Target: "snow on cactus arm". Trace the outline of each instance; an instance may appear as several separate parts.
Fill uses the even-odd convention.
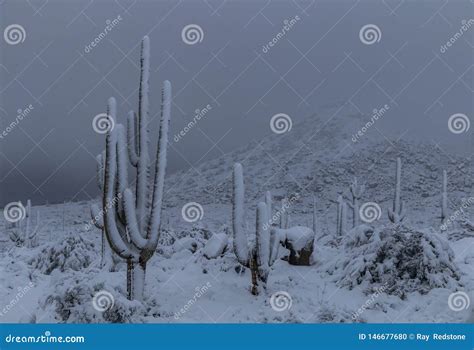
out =
[[[226,248],[227,248],[228,242],[228,238],[226,234],[224,233],[217,233],[219,234],[214,234],[209,240],[204,247],[203,252],[203,254],[206,258],[211,259],[217,258],[218,256],[222,255]]]
[[[127,188],[123,194],[123,203],[128,231],[131,240],[134,245],[142,250],[146,245],[147,241],[140,233],[137,220],[137,216],[135,208],[135,200],[133,194],[131,190]]]
[[[91,219],[94,225],[99,229],[103,229],[104,227],[104,225],[103,214],[101,213],[97,204],[92,204],[90,208],[91,210]]]
[[[149,142],[148,133],[148,109],[149,103],[148,101],[149,85],[150,43],[148,36],[145,36],[142,40],[141,46],[140,69],[139,104],[137,128],[139,133],[135,135],[135,142],[138,137],[138,154],[139,158],[136,166],[137,170],[136,183],[136,204],[137,218],[140,230],[144,237],[148,228],[146,220],[148,215],[149,188],[150,162],[148,148]],[[129,136],[129,142],[133,141]]]
[[[136,167],[138,163],[139,159],[138,152],[138,145],[137,147],[138,140],[136,131],[137,117],[133,111],[130,111],[127,120],[127,145],[129,160],[132,166]]]
[[[132,258],[138,259],[138,253],[128,242],[126,238],[126,233],[121,230],[116,221],[116,202],[114,198],[116,194],[115,188],[116,184],[117,162],[117,150],[116,146],[117,142],[117,130],[118,124],[114,129],[108,132],[106,139],[106,161],[104,187],[103,200],[103,208],[108,210],[104,210],[105,218],[104,222],[106,235],[110,245],[116,254],[123,258],[123,259]],[[108,115],[115,120],[116,110],[116,102],[114,98],[110,98],[108,102]]]
[[[161,216],[161,210],[163,197],[165,173],[166,173],[167,157],[168,134],[170,119],[171,97],[171,83],[168,81],[164,81],[162,91],[162,101],[161,120],[158,143],[157,150],[157,155],[155,165],[155,177],[153,190],[151,214],[149,219],[147,235],[146,237],[149,241],[146,249],[154,252],[158,243],[160,230]]]
[[[257,207],[256,224],[256,236],[257,258],[257,262],[261,270],[265,272],[265,274],[268,269],[270,256],[270,239],[268,223],[268,210],[267,206],[264,202],[260,202]]]

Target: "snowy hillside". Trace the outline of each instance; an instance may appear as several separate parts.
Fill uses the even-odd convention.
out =
[[[200,165],[197,169],[166,176],[161,236],[155,253],[147,265],[144,301],[127,300],[125,260],[116,257],[101,265],[101,232],[90,221],[90,201],[32,207],[33,213],[39,212],[38,232],[31,247],[12,238],[13,229],[5,221],[0,249],[0,299],[13,308],[1,312],[0,322],[456,322],[468,320],[470,308],[454,310],[451,295],[461,292],[471,296],[474,285],[474,243],[473,210],[469,206],[441,231],[440,227],[442,171],[448,172],[448,208],[450,214],[456,213],[473,195],[472,178],[474,165],[466,159],[443,153],[431,146],[406,142],[393,142],[393,146],[373,132],[354,144],[350,137],[371,118],[343,109],[331,109],[309,117],[292,127],[291,131],[281,135],[273,134],[242,149]],[[289,226],[301,225],[317,229],[310,266],[289,265],[288,261],[289,247],[281,245],[276,261],[270,268],[266,288],[257,296],[250,294],[251,270],[238,263],[232,244],[232,171],[234,162],[242,163],[245,186],[245,228],[255,233],[255,208],[257,201],[264,201],[265,191],[272,191],[274,212],[279,210],[281,199],[298,195],[288,208]],[[336,235],[337,199],[341,193],[348,203],[351,197],[349,187],[354,177],[365,187],[359,203],[374,202],[380,207],[380,219],[352,228],[352,209],[346,206],[345,229],[342,235]],[[405,204],[406,216],[400,227],[388,221],[387,209],[392,208],[397,157],[401,158],[401,198]],[[192,201],[197,204],[197,217],[187,217],[182,208]],[[313,227],[313,195],[316,202],[316,223]],[[101,293],[105,304],[97,304],[96,296]]]

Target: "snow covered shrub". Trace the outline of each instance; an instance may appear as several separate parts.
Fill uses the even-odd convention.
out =
[[[385,286],[386,293],[396,295],[403,299],[406,293],[417,291],[422,294],[427,294],[432,288],[443,288],[456,289],[459,285],[460,276],[457,268],[454,263],[454,254],[446,240],[436,233],[421,231],[416,231],[408,227],[399,225],[390,225],[377,231],[366,225],[361,225],[348,232],[343,242],[345,251],[344,258],[336,261],[335,270],[341,271],[337,278],[340,284],[351,288],[364,282],[374,287]]]
[[[96,255],[93,243],[78,236],[70,235],[60,242],[55,241],[45,245],[37,255],[32,258],[29,262],[32,266],[48,276],[51,272],[57,269],[63,272],[70,269],[76,271],[80,270],[87,267],[96,259]]]
[[[45,321],[53,322],[72,323],[122,323],[143,322],[142,316],[145,314],[145,307],[138,301],[130,301],[124,296],[126,292],[119,290],[118,283],[114,283],[122,278],[116,278],[104,281],[103,274],[100,269],[89,269],[84,272],[76,272],[72,274],[52,276],[56,280],[54,292],[46,297],[40,304],[43,310],[39,310],[39,314],[48,314],[50,319]],[[114,273],[111,277],[117,277]]]

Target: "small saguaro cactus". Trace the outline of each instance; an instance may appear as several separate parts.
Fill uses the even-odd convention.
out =
[[[446,170],[443,170],[443,182],[442,186],[441,205],[441,223],[445,225],[448,215],[448,210],[447,205],[448,207],[447,186],[447,174]]]
[[[11,240],[18,246],[24,246],[28,248],[34,248],[37,244],[37,234],[39,230],[39,224],[40,220],[39,215],[39,210],[36,211],[36,225],[33,229],[31,222],[32,210],[31,200],[28,199],[25,209],[25,215],[23,219],[18,222],[15,226],[13,231],[11,231],[9,235]]]
[[[345,234],[346,230],[347,214],[347,205],[345,201],[341,195],[339,195],[337,202],[337,223],[336,234],[340,236],[344,234]]]
[[[351,198],[352,202],[347,203],[349,207],[353,210],[353,227],[357,227],[360,223],[359,208],[360,210],[359,202],[365,189],[366,188],[362,185],[358,185],[357,178],[355,178],[350,186]]]
[[[161,212],[167,156],[168,135],[171,101],[171,85],[169,81],[163,82],[162,96],[161,117],[153,184],[149,180],[151,164],[148,153],[148,132],[147,127],[148,101],[149,55],[149,40],[147,36],[142,40],[141,55],[141,66],[139,100],[139,114],[135,117],[131,112],[128,121],[128,139],[126,140],[125,130],[121,124],[116,124],[114,128],[108,132],[106,140],[105,171],[102,208],[105,215],[105,230],[107,239],[113,251],[123,259],[127,259],[127,290],[129,299],[143,300],[145,275],[147,262],[153,256],[159,240],[161,220]],[[126,147],[128,151],[130,163],[137,168],[136,190],[135,195],[129,187],[127,170]],[[116,103],[114,98],[110,98],[108,104],[108,114],[112,119],[116,120]]]
[[[406,214],[403,201],[401,199],[401,160],[398,156],[396,163],[395,191],[394,196],[393,204],[393,208],[388,210],[388,217],[392,223],[399,224],[404,218]]]
[[[258,281],[261,281],[265,288],[269,272],[269,267],[273,265],[278,255],[279,241],[271,232],[268,215],[269,211],[268,207],[264,202],[260,202],[257,207],[255,243],[250,242],[249,235],[245,230],[244,213],[244,185],[242,164],[236,163],[233,169],[233,200],[232,219],[234,240],[233,241],[235,254],[240,264],[250,269],[252,282],[251,292],[254,296],[259,294],[258,287]]]
[[[285,198],[284,197],[281,201],[281,208],[279,213],[280,215],[280,229],[287,229],[289,225],[289,212],[288,214],[289,205],[288,200]]]
[[[39,230],[40,215],[38,210],[36,210],[36,226],[33,228],[31,224],[32,209],[31,200],[27,200],[26,213],[25,220],[26,220],[24,232],[25,242],[26,247],[31,248],[36,246],[37,244],[37,234]]]
[[[113,253],[107,241],[104,225],[104,214],[99,208],[98,204],[92,204],[90,208],[91,216],[91,220],[95,227],[101,230],[101,254],[100,267],[103,268],[105,267],[112,271],[114,270],[115,262],[113,257]],[[103,152],[96,157],[97,163],[97,173],[96,177],[99,190],[103,192],[104,182],[105,153]]]
[[[269,226],[271,227],[273,224],[273,219],[272,200],[272,195],[270,191],[267,191],[265,194],[265,203],[267,207],[268,211]]]

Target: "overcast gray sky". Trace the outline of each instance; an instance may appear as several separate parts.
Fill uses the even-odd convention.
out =
[[[92,122],[95,115],[105,112],[107,98],[112,95],[118,100],[120,122],[138,104],[139,44],[143,35],[149,35],[152,53],[150,91],[151,116],[158,114],[161,82],[166,79],[172,82],[174,99],[170,139],[194,118],[194,111],[210,105],[211,109],[186,136],[170,145],[169,173],[219,156],[270,133],[269,120],[277,113],[288,113],[294,123],[328,104],[347,103],[369,115],[374,108],[390,105],[390,116],[376,125],[386,137],[397,139],[400,135],[439,142],[452,152],[472,153],[472,130],[458,135],[448,132],[447,121],[452,114],[461,113],[473,120],[473,66],[474,26],[462,30],[463,21],[473,18],[473,3],[469,1],[283,1],[170,1],[76,0],[72,1],[0,0],[0,27],[4,35],[10,25],[21,25],[20,39],[2,36],[0,42],[0,104],[1,132],[17,118],[18,112],[31,106],[29,114],[0,140],[0,204],[30,198],[36,203],[89,199],[98,195],[95,179],[95,155],[104,148],[104,136],[93,131]],[[203,30],[197,43],[186,43],[182,36],[183,28],[191,24]],[[365,24],[377,28],[375,42],[364,43],[359,34]],[[105,30],[107,21],[118,22],[91,50],[85,48]],[[292,20],[292,26],[269,47],[263,48],[282,31],[286,20]],[[450,48],[440,48],[460,31]],[[157,118],[150,129],[156,136]]]

